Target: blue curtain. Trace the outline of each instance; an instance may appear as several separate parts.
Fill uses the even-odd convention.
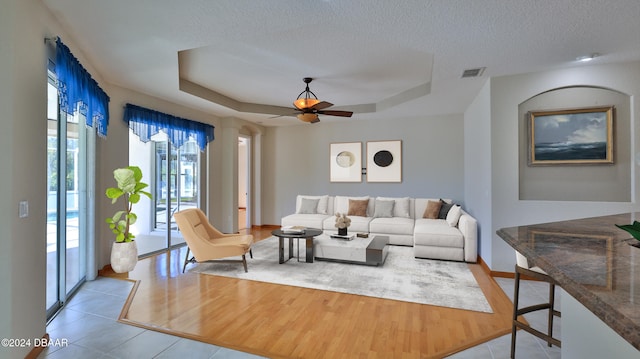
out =
[[[214,140],[214,126],[189,120],[131,104],[126,104],[124,114],[124,121],[128,123],[129,128],[145,143],[149,141],[153,135],[157,134],[161,131],[168,135],[170,143],[177,147],[181,146],[192,137],[196,140],[201,151],[204,151],[208,143]]]
[[[79,113],[86,117],[86,125],[90,127],[96,127],[98,135],[102,137],[106,137],[109,117],[109,110],[108,105],[110,98],[99,86],[96,82],[58,37],[56,41],[56,57],[55,70],[59,96],[60,110],[69,115],[73,115]]]

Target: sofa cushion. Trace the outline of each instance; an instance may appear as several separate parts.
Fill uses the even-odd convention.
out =
[[[427,207],[429,201],[439,201],[439,198],[415,198],[413,201],[413,215],[415,219],[422,218],[425,211]]]
[[[348,232],[352,232],[354,233],[358,232],[369,233],[369,225],[373,217],[350,216],[351,224],[348,228]],[[335,226],[335,215],[327,218],[323,221],[322,228],[324,230],[333,231],[337,231],[337,228]]]
[[[301,214],[317,214],[318,212],[318,204],[320,200],[321,199],[302,198],[300,208],[298,213]]]
[[[368,200],[369,196],[354,197],[340,196],[336,196],[334,200],[334,211],[340,213],[349,213],[349,199],[356,200]],[[374,211],[374,201],[369,201],[367,209],[367,216],[372,216]]]
[[[410,198],[408,197],[399,198],[381,197],[377,197],[376,200],[382,200],[386,201],[391,200],[395,201],[393,211],[393,217],[411,218],[410,211]]]
[[[415,219],[414,236],[414,245],[449,247],[463,248],[464,244],[464,239],[462,234],[458,228],[450,226],[445,220],[437,219]]]
[[[349,200],[349,206],[348,210],[347,215],[352,216],[356,216],[367,217],[367,208],[369,203],[369,199],[360,200],[350,199]]]
[[[393,218],[375,218],[369,223],[370,233],[391,234],[408,235],[412,235],[414,231],[414,225],[415,221],[410,218],[395,217]]]
[[[459,220],[462,213],[461,211],[461,207],[458,205],[454,205],[449,211],[446,217],[446,220],[448,224],[452,227],[457,227],[458,223]]]
[[[322,229],[324,220],[328,218],[332,220],[336,217],[320,214],[293,214],[286,216],[281,219],[281,226],[305,226],[303,227]]]
[[[395,200],[384,200],[376,199],[375,201],[374,218],[390,218],[395,216],[393,211],[395,204]]]
[[[440,199],[440,201],[442,205],[439,212],[438,218],[441,219],[446,219],[446,217],[449,211],[454,204],[453,202]]]
[[[298,195],[296,199],[296,213],[300,213],[302,202],[302,198],[311,199],[319,199],[316,213],[325,215],[328,214],[329,206],[328,204],[329,200],[329,196],[327,195],[318,196],[302,195]]]
[[[442,205],[442,201],[428,201],[427,206],[423,215],[423,218],[434,219],[438,219],[439,212]]]

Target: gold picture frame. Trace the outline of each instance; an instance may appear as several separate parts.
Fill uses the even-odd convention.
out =
[[[546,165],[571,165],[614,164],[614,137],[613,133],[614,119],[614,106],[609,106],[598,107],[543,111],[533,111],[528,113],[529,151],[529,165],[533,166]]]

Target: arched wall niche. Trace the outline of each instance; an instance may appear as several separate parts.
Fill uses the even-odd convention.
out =
[[[571,86],[552,89],[539,93],[518,105],[519,160],[519,200],[573,201],[632,202],[632,160],[631,101],[630,96],[614,89],[591,86]],[[614,106],[613,133],[613,146],[614,164],[608,164],[533,166],[529,165],[529,145],[530,137],[528,112],[536,111],[588,108],[602,106]]]

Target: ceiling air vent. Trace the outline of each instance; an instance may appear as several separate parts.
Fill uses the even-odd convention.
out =
[[[467,69],[463,71],[461,78],[468,78],[477,77],[481,76],[485,69],[485,67],[481,67],[479,68]]]

